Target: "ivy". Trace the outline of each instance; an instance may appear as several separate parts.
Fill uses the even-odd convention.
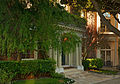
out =
[[[55,49],[59,49],[61,48],[61,44],[62,32],[65,30],[63,30],[57,26],[56,25],[60,23],[64,23],[64,25],[68,25],[71,24],[75,25],[79,27],[85,26],[86,22],[83,18],[80,18],[76,16],[72,15],[68,13],[57,4],[55,6],[51,1],[47,0],[30,0],[29,4],[33,4],[28,8],[26,8],[28,4],[24,1],[26,0],[2,0],[4,1],[0,1],[0,42],[0,49],[1,55],[6,55],[6,54],[10,56],[11,54],[15,52],[21,53],[27,52],[25,51],[30,50],[32,51],[36,49],[36,46],[39,46],[39,49],[41,49],[45,51],[48,51],[50,47],[54,48]],[[76,45],[74,44],[78,42],[77,40],[80,38],[75,38],[78,36],[72,33],[67,34],[67,38],[69,38],[69,34],[70,36],[74,37],[69,39],[72,39],[68,42],[63,43],[62,47],[67,47],[63,49],[66,51],[65,52],[70,49],[68,47],[70,46],[72,48],[71,46]]]

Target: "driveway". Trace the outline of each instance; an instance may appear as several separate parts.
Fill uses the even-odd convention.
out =
[[[105,75],[101,74],[93,73],[87,71],[83,71],[75,69],[69,69],[65,70],[65,76],[69,78],[74,79],[76,82],[73,84],[108,84],[103,82],[109,82],[106,80],[112,80],[115,81],[112,79],[119,78],[115,80],[118,81],[116,82],[120,81],[119,79],[120,75]],[[118,83],[108,83],[111,84],[120,84],[120,82]]]
[[[97,83],[95,84],[120,84],[120,77],[118,78],[117,78],[110,80],[105,81]]]

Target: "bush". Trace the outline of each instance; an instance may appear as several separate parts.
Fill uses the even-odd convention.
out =
[[[83,67],[84,65],[84,70],[88,70],[89,69],[90,61],[88,60],[83,60],[82,63]]]
[[[86,70],[87,69],[94,68],[98,68],[98,69],[103,67],[103,63],[104,64],[102,59],[98,58],[93,58],[95,59],[87,59],[82,61],[84,62],[82,62],[85,69]]]
[[[72,84],[76,81],[75,80],[68,78],[64,78],[64,80],[65,84]]]
[[[86,59],[90,61],[89,69],[90,68],[98,68],[98,69],[103,67],[103,63],[104,64],[102,59],[98,58],[93,58],[95,59]]]
[[[6,72],[5,70],[0,69],[0,84],[2,84],[9,83],[13,78],[15,74],[15,73],[10,72]]]
[[[98,69],[103,67],[104,63],[102,59],[96,58],[96,62],[95,65]]]
[[[66,77],[62,74],[56,73],[51,73],[52,78],[57,78],[62,79],[60,78],[64,78]]]
[[[75,80],[68,78],[64,78],[66,77],[62,74],[57,73],[53,73],[51,74],[52,78],[63,80],[64,80],[64,84],[72,84],[76,81]]]
[[[16,62],[18,61],[1,61],[0,64],[0,69],[5,71],[6,73],[10,73],[8,72],[14,73],[13,79],[14,78],[18,78],[15,76],[17,76],[21,77],[21,75],[23,79],[24,78],[27,76],[31,74],[35,75],[43,73],[43,74],[46,73],[50,73],[48,74],[56,72],[55,71],[55,61],[51,59],[43,60],[39,59],[41,60],[31,60]]]

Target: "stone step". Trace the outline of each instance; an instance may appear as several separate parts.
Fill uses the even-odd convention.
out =
[[[70,72],[76,71],[80,71],[74,68],[71,69],[66,69],[63,71],[67,72],[72,71]]]

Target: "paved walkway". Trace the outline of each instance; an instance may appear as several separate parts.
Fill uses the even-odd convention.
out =
[[[73,84],[106,84],[108,83],[103,83],[103,81],[107,82],[107,80],[110,80],[120,77],[120,75],[106,75],[94,73],[91,73],[86,71],[82,71],[75,69],[67,69],[69,70],[65,70],[65,76],[69,78],[74,79],[76,82]],[[110,83],[113,84],[120,84],[120,82],[118,83]]]
[[[120,77],[118,78],[117,78],[110,80],[105,81],[97,83],[95,84],[120,84]]]

